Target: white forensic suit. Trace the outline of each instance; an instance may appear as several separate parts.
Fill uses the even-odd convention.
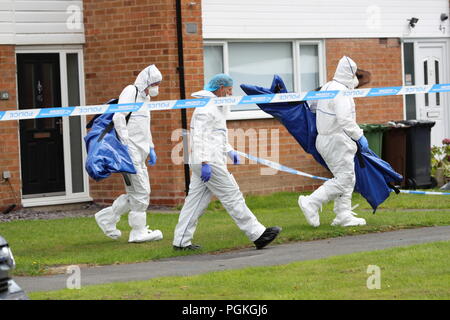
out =
[[[233,149],[228,142],[228,132],[226,124],[226,118],[229,107],[223,106],[213,106],[209,107],[196,108],[192,117],[190,130],[190,143],[191,147],[190,158],[190,165],[192,172],[188,195],[180,214],[178,223],[175,229],[173,245],[177,247],[186,247],[190,245],[199,219],[209,204],[213,195],[217,197],[240,229],[246,234],[250,241],[255,241],[263,234],[266,228],[261,224],[247,206],[244,198],[233,176],[227,169],[227,153]],[[201,179],[202,162],[207,162],[212,169],[211,178],[205,183]],[[196,97],[216,97],[211,91],[203,90],[192,95]]]
[[[301,196],[298,203],[307,217],[308,211],[316,213],[323,203],[334,200],[334,211],[336,218],[331,225],[351,226],[365,224],[365,219],[355,218],[351,206],[351,198],[355,183],[354,157],[357,150],[357,142],[363,135],[363,131],[356,122],[355,104],[352,97],[340,97],[328,100],[320,100],[317,105],[316,116],[316,121],[318,134],[315,147],[323,158],[334,177],[326,182],[308,197]],[[339,62],[333,79],[322,87],[321,91],[354,89],[359,84],[355,75],[357,68],[356,62],[345,56]],[[318,212],[309,223],[314,226],[319,226]]]
[[[115,227],[121,216],[129,211],[128,222],[132,229],[129,238],[129,242],[142,242],[162,239],[162,234],[160,230],[151,231],[146,224],[146,213],[149,203],[149,198],[151,190],[146,162],[150,148],[154,148],[150,127],[150,111],[138,111],[132,113],[127,124],[126,117],[128,113],[115,113],[113,117],[114,125],[116,131],[122,143],[126,145],[137,173],[135,174],[127,174],[132,186],[125,185],[126,193],[118,197],[111,206],[102,210],[95,215],[97,222],[106,235],[114,239],[120,238],[121,232]],[[125,88],[120,95],[118,103],[150,102],[150,98],[144,91],[149,85],[162,81],[162,75],[155,65],[151,65],[139,73],[134,85],[130,85]],[[157,95],[158,87],[151,87],[150,93],[152,96]]]

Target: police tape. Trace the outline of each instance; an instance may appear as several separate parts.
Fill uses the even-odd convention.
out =
[[[272,168],[278,171],[281,171],[293,174],[310,178],[318,180],[326,181],[331,179],[327,178],[313,175],[293,169],[272,161],[266,159],[260,158],[238,151],[235,151],[240,155],[250,160],[254,161],[258,163]],[[450,195],[450,193],[442,192],[430,192],[426,191],[408,190],[398,190],[402,193],[409,194],[432,195]]]
[[[436,85],[413,86],[406,86],[345,90],[313,91],[298,93],[286,93],[223,97],[158,101],[146,103],[134,103],[103,105],[77,106],[75,107],[51,107],[47,108],[0,111],[0,121],[19,120],[56,117],[63,117],[123,112],[150,111],[168,110],[194,108],[226,105],[233,106],[255,104],[263,104],[287,102],[333,99],[339,97],[349,97],[356,98],[416,94],[433,93],[450,92],[450,84],[434,84]]]
[[[278,171],[281,171],[297,175],[319,180],[327,181],[329,178],[322,177],[313,175],[293,169],[272,161],[265,159],[260,158],[247,154],[241,152],[236,150],[237,153],[242,156],[248,159],[267,166],[272,168]]]
[[[398,190],[402,193],[412,194],[429,195],[450,195],[450,193],[440,192],[430,192],[426,191],[410,190]]]

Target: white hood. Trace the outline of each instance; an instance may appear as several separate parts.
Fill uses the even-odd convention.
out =
[[[192,97],[199,98],[216,98],[217,96],[212,92],[208,90],[201,90],[191,94]],[[221,111],[222,112],[225,119],[229,118],[230,112],[230,106],[226,105],[220,105],[222,106],[217,106]]]
[[[337,67],[333,80],[334,80],[346,86],[347,88],[352,89],[354,88],[354,78],[357,70],[357,66],[355,62],[350,58],[346,56],[343,56],[340,60]]]
[[[215,94],[210,91],[206,90],[202,90],[195,92],[191,94],[192,97],[199,98],[213,98],[218,97]]]
[[[135,83],[133,84],[137,87],[140,94],[145,97],[147,95],[143,92],[147,87],[154,83],[162,81],[162,75],[161,73],[156,66],[152,64],[141,71],[137,77]]]

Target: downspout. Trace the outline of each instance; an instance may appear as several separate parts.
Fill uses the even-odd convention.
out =
[[[186,99],[185,88],[184,58],[183,41],[182,15],[181,0],[176,0],[176,14],[177,32],[178,54],[178,67],[180,95],[180,99]],[[189,192],[190,176],[189,165],[187,161],[188,156],[187,135],[187,114],[186,109],[181,109],[181,120],[183,139],[184,164],[185,186],[185,190],[186,196]]]

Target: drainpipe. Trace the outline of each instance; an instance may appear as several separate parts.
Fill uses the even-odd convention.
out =
[[[183,41],[182,15],[181,0],[176,0],[176,14],[177,32],[178,54],[178,67],[177,69],[179,76],[180,99],[186,99],[185,88],[184,58]],[[189,165],[187,160],[188,156],[187,125],[187,114],[186,109],[181,109],[181,122],[183,134],[183,140],[184,162],[185,186],[185,191],[186,195],[188,194],[190,181],[190,176]]]

